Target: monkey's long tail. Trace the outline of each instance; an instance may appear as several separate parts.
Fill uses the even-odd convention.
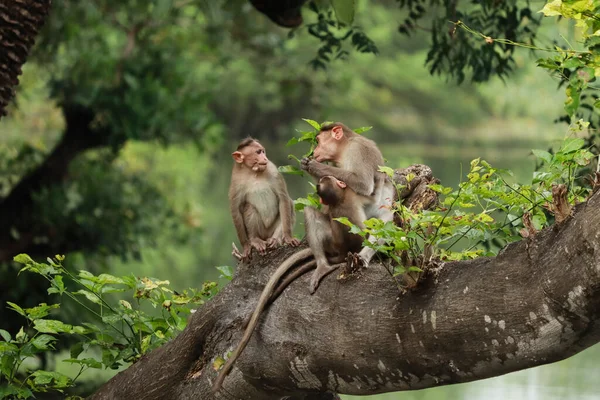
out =
[[[316,268],[316,260],[313,259],[303,264],[292,272],[287,276],[282,281],[277,287],[269,299],[266,305],[269,305],[275,301],[279,296],[293,281],[307,272]]]
[[[275,271],[265,286],[262,292],[248,325],[240,342],[219,373],[212,387],[213,393],[219,391],[225,378],[232,368],[235,362],[245,348],[249,341],[257,324],[258,320],[268,301],[271,296],[271,294],[279,280],[288,270],[298,262],[312,255],[312,251],[308,248],[296,253],[287,258]]]

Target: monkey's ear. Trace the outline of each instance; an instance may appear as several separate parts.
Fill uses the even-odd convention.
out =
[[[342,127],[338,125],[339,126],[334,126],[331,131],[332,133],[332,137],[337,140],[340,140],[344,136],[343,129]]]
[[[236,151],[232,153],[232,156],[235,162],[238,163],[238,164],[243,162],[244,160],[244,155],[240,151]]]
[[[341,188],[343,189],[347,187],[346,183],[342,181],[338,180],[336,180],[337,185]]]

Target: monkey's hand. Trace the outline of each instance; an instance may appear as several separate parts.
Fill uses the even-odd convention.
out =
[[[283,240],[284,243],[292,246],[295,247],[300,245],[300,241],[292,236],[285,236],[284,235]]]
[[[311,175],[317,177],[318,169],[319,171],[318,165],[319,167],[320,163],[312,159],[306,158],[306,157],[301,160],[300,164],[300,168],[305,171],[309,173]]]
[[[266,252],[267,246],[267,242],[261,239],[257,238],[254,238],[250,240],[250,245],[254,248],[260,253],[258,254],[264,255]]]
[[[300,169],[305,170],[303,171],[308,171],[308,165],[311,160],[311,159],[305,157],[301,159],[300,164]]]

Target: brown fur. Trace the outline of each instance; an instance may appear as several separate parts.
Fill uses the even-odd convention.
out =
[[[317,139],[318,144],[314,151],[314,160],[302,159],[301,167],[318,180],[325,176],[332,176],[344,182],[359,195],[367,197],[364,207],[366,218],[379,218],[385,222],[393,220],[393,213],[391,209],[395,193],[391,180],[383,173],[378,171],[378,167],[384,165],[383,157],[375,142],[355,133],[342,123],[337,122],[322,127]],[[372,248],[364,247],[359,258],[366,267],[375,253]],[[323,164],[328,160],[335,165]],[[374,238],[370,237],[368,241],[375,242]]]
[[[338,262],[343,259],[348,251],[358,251],[362,243],[362,237],[349,233],[350,228],[332,219],[346,216],[353,223],[363,227],[364,215],[363,205],[364,197],[358,195],[348,188],[344,189],[337,185],[335,178],[331,177],[325,177],[320,180],[318,187],[318,195],[323,195],[329,200],[329,204],[323,206],[323,212],[310,208],[305,208],[305,222],[309,244],[318,240],[322,240],[321,244],[313,244],[310,249],[304,249],[287,258],[275,271],[265,286],[240,342],[221,370],[212,388],[213,392],[219,391],[225,378],[248,343],[258,322],[259,317],[270,300],[278,282],[296,263],[315,254],[316,261],[310,261],[300,268],[302,269],[307,265],[316,264],[318,273],[320,268],[328,268],[327,272],[320,276],[319,280],[334,269],[329,265],[326,257],[324,266],[320,261],[320,257],[323,253],[334,262]],[[319,228],[319,232],[314,231],[316,225],[313,218],[317,218],[324,226]],[[285,287],[280,286],[277,291],[277,296]],[[310,217],[306,216],[306,211],[314,213]],[[290,283],[291,279],[285,282]]]
[[[285,181],[275,165],[267,159],[264,149],[260,143],[252,138],[247,138],[240,143],[236,151],[232,154],[236,162],[233,167],[229,192],[230,210],[239,241],[243,247],[243,258],[249,257],[252,248],[257,249],[260,253],[264,253],[267,247],[271,247],[282,242],[296,246],[300,243],[292,235],[292,229],[295,221],[293,203],[288,193]]]

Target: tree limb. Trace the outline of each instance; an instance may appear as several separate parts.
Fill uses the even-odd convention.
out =
[[[327,398],[327,392],[361,395],[424,388],[487,378],[564,359],[600,341],[600,194],[595,193],[589,201],[576,207],[573,216],[522,241],[509,245],[496,257],[443,264],[427,273],[414,290],[401,294],[383,266],[375,264],[357,276],[341,283],[333,273],[325,279],[314,296],[308,294],[308,275],[299,278],[269,307],[245,351],[225,381],[223,391],[213,397],[209,389],[217,373],[213,367],[214,360],[232,350],[242,336],[242,324],[252,310],[262,288],[277,265],[296,249],[281,248],[238,267],[234,280],[206,305],[192,316],[185,331],[170,343],[152,352],[105,384],[92,399],[274,399],[290,396],[294,399]]]

